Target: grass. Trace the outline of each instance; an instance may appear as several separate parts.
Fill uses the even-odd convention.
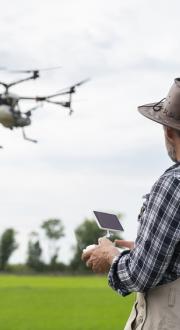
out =
[[[134,299],[133,295],[123,298],[115,293],[108,287],[106,278],[102,277],[69,277],[27,276],[0,276],[0,329],[3,330],[97,330],[122,330],[131,308]]]

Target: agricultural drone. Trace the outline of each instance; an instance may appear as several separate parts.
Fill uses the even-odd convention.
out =
[[[40,69],[30,70],[14,70],[13,72],[25,74],[29,75],[28,77],[11,82],[7,83],[0,81],[0,85],[4,87],[5,91],[0,94],[0,123],[5,127],[11,129],[18,128],[22,128],[23,138],[26,140],[36,143],[38,141],[27,137],[25,133],[24,127],[31,125],[31,120],[32,112],[38,108],[45,102],[66,108],[69,110],[69,115],[73,114],[72,103],[72,95],[76,92],[76,88],[86,83],[90,79],[83,80],[73,85],[66,88],[60,90],[55,93],[49,95],[43,96],[39,96],[31,97],[27,96],[22,96],[9,92],[10,88],[18,84],[31,80],[35,80],[40,77],[40,71],[51,70],[57,69],[60,67],[56,67],[39,70]],[[36,105],[24,112],[20,110],[20,102],[25,100],[34,101]],[[57,97],[62,96],[68,97],[66,101],[53,100],[53,98]],[[0,68],[1,70],[5,68]]]

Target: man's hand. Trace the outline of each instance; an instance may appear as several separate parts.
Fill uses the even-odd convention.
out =
[[[85,261],[87,266],[92,268],[93,271],[99,273],[104,273],[108,272],[114,258],[120,254],[119,250],[115,247],[111,241],[104,237],[98,240],[99,245],[91,250],[83,253],[82,256],[82,260]]]
[[[133,241],[119,240],[116,239],[115,241],[115,245],[118,247],[124,248],[122,247],[127,248],[131,250],[134,249],[135,245],[135,243]]]

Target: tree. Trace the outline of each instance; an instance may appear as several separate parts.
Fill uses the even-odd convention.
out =
[[[30,238],[28,244],[28,250],[27,265],[31,268],[38,271],[42,270],[43,266],[43,262],[41,261],[42,249],[38,238],[38,234],[36,232],[32,232],[30,235]]]
[[[64,227],[61,220],[56,218],[52,218],[54,219],[49,219],[43,222],[43,223],[41,226],[41,227],[45,232],[45,234],[47,238],[49,241],[49,250],[50,260],[50,264],[54,265],[56,262],[58,257],[59,247],[57,244],[59,239],[63,237],[64,237]]]
[[[0,270],[4,270],[7,264],[10,257],[14,251],[18,248],[18,244],[16,242],[15,237],[16,233],[14,229],[10,228],[8,229],[6,229],[1,236],[0,241]]]
[[[85,248],[89,245],[94,244],[98,244],[98,238],[104,236],[106,233],[99,228],[94,220],[95,219],[88,219],[86,218],[82,224],[81,224],[76,228],[75,233],[77,244],[74,248],[74,255],[72,260],[71,261],[70,266],[72,270],[81,271],[88,271],[88,269],[85,264],[81,260],[81,256],[84,248]],[[112,235],[111,238],[113,240],[116,238],[120,239],[119,235]],[[119,218],[122,215],[118,215]]]
[[[83,249],[85,249],[88,245],[93,244],[97,244],[98,238],[102,236],[102,230],[98,227],[96,222],[92,219],[85,219],[83,223],[78,226],[75,231],[75,233],[77,244],[74,248],[74,255],[72,260],[71,261],[70,266],[72,270],[81,271],[86,271],[87,269],[86,265],[81,261],[81,257]]]

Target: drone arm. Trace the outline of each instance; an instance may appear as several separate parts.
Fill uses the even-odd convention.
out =
[[[59,96],[66,95],[70,95],[70,100],[72,96],[76,91],[76,87],[78,87],[82,85],[88,81],[90,80],[88,79],[84,79],[86,80],[80,81],[80,82],[73,85],[69,87],[63,89],[57,92],[56,93],[41,97],[37,96],[38,97],[21,97],[18,99],[27,100],[34,100],[38,102],[39,101],[50,101],[50,99]],[[26,79],[24,81],[30,79],[35,79],[34,76]],[[63,104],[62,106],[64,106]]]
[[[54,94],[47,96],[42,96],[44,97],[39,96],[33,97],[20,96],[19,99],[20,100],[33,100],[38,102],[42,102],[45,101],[51,103],[56,103],[52,101],[49,99],[52,98],[63,95],[67,95],[70,94],[70,91],[66,91],[68,92],[63,92]],[[59,103],[59,104],[63,106],[64,105],[63,103],[65,102],[59,102],[55,104],[57,104]]]
[[[3,87],[8,88],[8,84],[5,83],[0,81],[0,85],[5,86]]]
[[[39,96],[32,97],[26,96],[21,96],[20,95],[19,100],[33,100],[37,102],[41,102],[46,101],[51,97],[53,97],[51,96],[41,96],[43,97]],[[53,95],[53,96],[57,96],[58,95]]]
[[[46,102],[49,103],[62,106],[63,107],[69,107],[70,105],[70,103],[65,101],[66,102],[61,101],[63,102],[57,101],[52,101],[47,99]]]
[[[6,86],[9,88],[13,86],[21,83],[29,80],[35,79],[34,76],[32,76],[27,78],[21,79],[20,79],[9,84]]]
[[[47,99],[46,102],[50,103],[51,104],[59,105],[66,108],[69,108],[69,112],[70,116],[73,112],[73,111],[71,107],[72,97],[71,93],[70,96],[69,101],[63,101],[65,102],[61,101],[63,102],[56,101],[52,101]]]
[[[35,97],[31,97],[27,96],[28,97],[24,96],[20,96],[19,99],[20,100],[27,100],[38,101],[36,102],[41,101],[45,101],[46,99],[46,97],[37,97],[39,96]]]

